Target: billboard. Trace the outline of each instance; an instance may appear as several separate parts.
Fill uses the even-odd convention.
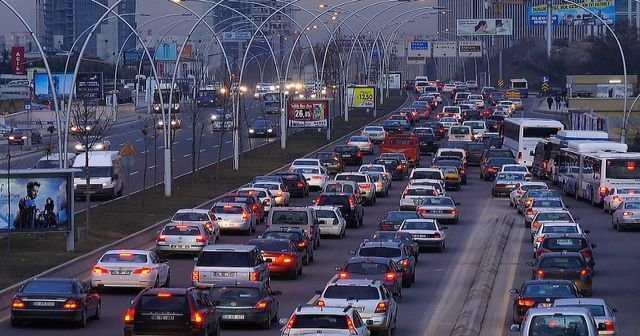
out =
[[[375,108],[375,86],[350,86],[347,90],[347,102],[349,107],[354,108]]]
[[[458,55],[461,57],[482,57],[482,41],[458,41]]]
[[[426,59],[431,55],[430,46],[429,42],[425,40],[415,40],[410,42],[410,45],[407,54],[407,64],[426,64]]]
[[[25,47],[12,47],[11,52],[11,63],[12,73],[15,75],[27,75],[25,64],[26,61],[25,56]]]
[[[401,89],[401,73],[397,72],[390,72],[392,73],[388,73],[388,77],[387,78],[387,74],[383,73],[381,76],[381,81],[380,85],[384,88],[386,88],[388,83],[388,88],[391,89]]]
[[[236,32],[224,32],[223,31],[221,40],[224,42],[240,42],[247,41],[251,39],[252,33],[249,31],[238,31]]]
[[[177,43],[160,43],[156,46],[154,59],[157,61],[175,61],[177,58]]]
[[[580,7],[567,3],[552,5],[552,25],[578,26],[585,25],[602,25],[602,21],[588,11]],[[580,5],[585,7],[594,13],[609,25],[614,25],[616,15],[615,0],[601,0],[597,1],[581,2]],[[528,6],[528,11],[529,25],[546,25],[547,17],[547,6],[544,4],[535,6]]]
[[[434,42],[432,46],[432,53],[433,57],[457,57],[457,49],[458,47],[456,41],[449,41],[447,42]]]
[[[293,100],[288,102],[288,126],[294,128],[328,128],[329,108],[328,100],[324,99],[306,99],[304,100]]]
[[[67,96],[70,94],[73,87],[73,74],[59,74],[52,74],[53,82],[53,86],[58,96],[62,95]],[[49,84],[48,77],[46,73],[34,73],[34,92],[36,96],[52,97],[54,92],[53,88]]]
[[[513,24],[512,19],[501,18],[503,19],[457,19],[457,33],[459,36],[476,35],[493,35],[506,36],[513,35]]]
[[[76,80],[76,94],[79,99],[98,100],[102,99],[103,87],[103,72],[94,72],[92,73],[78,73]]]
[[[138,65],[146,56],[144,50],[131,50],[129,51],[125,51],[124,54],[124,65]]]
[[[23,232],[70,231],[72,227],[73,208],[73,170],[54,170],[34,169],[29,170],[5,171],[0,172],[0,212],[0,231]]]

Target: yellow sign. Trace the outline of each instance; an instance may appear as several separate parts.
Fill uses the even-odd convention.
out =
[[[504,80],[500,79],[498,81],[498,86],[500,87],[504,87]]]
[[[350,102],[349,106],[353,108],[375,108],[375,86],[355,86],[348,88],[348,101]]]
[[[138,152],[136,148],[128,141],[121,147],[121,148],[119,152],[120,155],[124,157],[127,156],[137,156],[138,154]]]

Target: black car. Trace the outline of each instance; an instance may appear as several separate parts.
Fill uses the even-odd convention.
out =
[[[446,130],[443,125],[439,122],[427,122],[422,126],[424,127],[433,129],[434,133],[436,137],[438,141],[446,136]]]
[[[279,172],[274,174],[282,179],[288,190],[292,196],[303,197],[308,196],[309,192],[309,186],[307,181],[303,174],[298,172]]]
[[[542,280],[545,279],[557,279],[570,280],[574,282],[576,286],[584,296],[591,296],[592,292],[592,279],[593,275],[592,270],[583,256],[577,252],[571,252],[563,251],[561,252],[551,252],[542,254],[535,263],[529,263],[533,266],[532,273],[532,279]]]
[[[462,184],[467,184],[467,174],[464,162],[460,158],[456,157],[444,156],[446,157],[438,157],[433,160],[433,167],[453,167],[457,168],[460,175]]]
[[[363,159],[363,155],[357,146],[342,145],[334,147],[334,152],[340,155],[345,165],[351,165],[358,166],[362,165]]]
[[[512,320],[514,324],[518,324],[522,322],[527,311],[531,308],[541,308],[552,307],[555,299],[564,298],[576,298],[581,295],[574,283],[569,280],[530,280],[524,282],[520,289],[512,288],[510,293],[515,295],[513,302]]]
[[[502,167],[505,164],[515,164],[517,163],[515,159],[503,157],[493,157],[485,161],[481,162],[480,169],[480,178],[486,181],[494,179],[497,173]]]
[[[490,148],[485,150],[482,157],[482,161],[485,162],[490,158],[510,158],[515,159],[514,155],[513,154],[510,149],[494,149]]]
[[[280,291],[274,291],[264,282],[248,282],[237,285],[235,282],[230,284],[218,283],[208,291],[208,298],[216,307],[220,315],[220,319],[222,323],[238,323],[243,325],[246,323],[253,323],[258,325],[263,329],[270,329],[273,322],[277,322],[279,306],[279,301],[277,297],[282,294]]]
[[[500,132],[504,124],[505,116],[497,115],[492,115],[488,117],[487,117],[485,121],[489,124],[486,125],[488,126],[490,131],[493,132]]]
[[[419,127],[421,128],[414,128],[413,132],[418,138],[420,150],[421,153],[434,153],[438,151],[439,145],[438,139],[435,135],[434,130],[430,128],[425,128]]]
[[[131,308],[127,309],[124,315],[124,336],[143,335],[220,335],[220,317],[216,308],[203,291],[193,288],[147,288],[140,292],[132,302]]]
[[[404,132],[404,128],[401,123],[400,121],[394,120],[385,120],[382,122],[382,126],[385,132],[389,134],[401,134]]]
[[[376,164],[384,165],[389,173],[391,173],[393,180],[403,180],[405,175],[405,168],[403,164],[398,159],[388,158],[378,158],[371,163]]]
[[[405,219],[421,219],[421,216],[417,212],[413,211],[390,211],[383,217],[378,219],[379,222],[378,227],[378,231],[397,231],[400,227],[402,223]]]
[[[337,267],[335,271],[339,271],[337,279],[358,279],[377,280],[383,283],[392,295],[397,298],[401,297],[402,285],[402,271],[392,259],[383,257],[352,257],[341,267]]]
[[[261,239],[287,239],[293,242],[300,252],[303,252],[303,264],[305,265],[314,260],[313,246],[312,239],[302,228],[290,227],[284,227],[282,228],[277,228],[273,229],[267,228],[265,232],[257,238]]]
[[[59,321],[72,322],[82,328],[86,327],[88,318],[99,319],[101,314],[101,296],[92,290],[89,284],[73,278],[33,278],[25,283],[13,298],[11,309],[11,326],[19,326],[28,321]]]
[[[340,154],[333,152],[318,152],[315,158],[319,160],[322,166],[330,173],[339,173],[343,172],[344,168],[344,163],[342,158]]]
[[[477,165],[479,166],[482,160],[482,156],[487,146],[485,143],[479,142],[476,142],[467,144],[467,165]]]
[[[257,137],[276,137],[277,133],[276,127],[272,121],[263,119],[259,119],[252,122],[248,130],[250,138]]]
[[[315,205],[320,206],[324,206],[328,205],[333,206],[337,206],[340,210],[343,217],[347,223],[354,227],[359,227],[363,225],[364,213],[364,208],[355,198],[353,194],[341,193],[321,193],[317,200]]]

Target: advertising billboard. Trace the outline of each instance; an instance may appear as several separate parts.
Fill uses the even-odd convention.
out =
[[[25,47],[11,47],[11,65],[12,71],[14,75],[27,75],[25,64],[26,59],[25,58]]]
[[[482,41],[458,41],[458,55],[461,57],[482,57]]]
[[[306,99],[304,100],[293,100],[288,102],[288,126],[294,128],[328,128],[329,108],[328,100],[324,99]]]
[[[156,47],[155,51],[155,55],[154,57],[156,61],[175,61],[177,58],[177,43],[159,43]]]
[[[67,96],[70,94],[73,86],[73,74],[52,74],[53,82],[53,86],[58,96],[62,95]],[[34,73],[34,91],[35,95],[39,96],[52,97],[54,92],[52,87],[49,84],[48,77],[46,73]]]
[[[381,77],[381,81],[380,85],[384,88],[387,88],[387,83],[389,89],[401,89],[401,73],[397,72],[393,72],[386,74],[382,74]]]
[[[506,36],[513,35],[513,24],[512,19],[501,18],[503,19],[457,19],[457,33],[459,36],[478,35],[493,35]]]
[[[76,94],[79,99],[98,100],[102,99],[103,87],[103,72],[94,72],[92,73],[78,73],[78,76],[76,78]]]
[[[552,6],[552,25],[576,26],[587,25],[603,25],[602,21],[597,18],[594,13],[609,25],[614,25],[616,15],[615,0],[601,0],[597,1],[577,2],[582,6],[588,8],[591,12],[572,4],[567,3],[557,4]],[[546,4],[534,6],[528,6],[528,11],[529,25],[546,25],[547,17],[547,8]]]
[[[68,231],[72,228],[73,206],[73,170],[54,170],[34,169],[30,170],[4,171],[0,172],[0,231],[21,232],[45,232],[49,231],[62,232]]]
[[[348,102],[348,106],[352,108],[375,108],[375,86],[351,86],[347,88]]]

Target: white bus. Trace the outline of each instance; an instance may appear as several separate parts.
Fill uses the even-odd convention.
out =
[[[516,158],[518,163],[531,167],[533,160],[531,153],[541,139],[549,137],[558,133],[558,131],[563,130],[564,126],[561,122],[554,120],[530,118],[505,118],[502,133],[504,137],[503,144],[503,148],[509,148]]]
[[[564,192],[589,201],[593,204],[601,205],[604,198],[612,188],[617,186],[640,185],[640,153],[626,153],[627,145],[609,141],[595,141],[591,142],[570,143],[568,148],[561,149],[558,162],[558,169],[560,177],[560,183]]]

